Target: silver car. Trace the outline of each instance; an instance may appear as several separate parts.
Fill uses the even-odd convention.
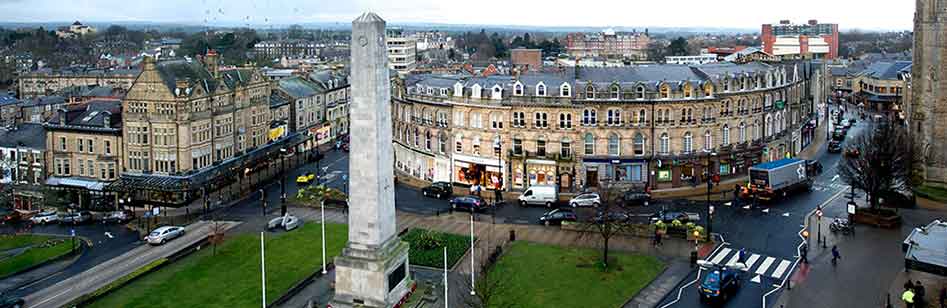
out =
[[[160,227],[152,231],[145,239],[149,244],[154,245],[161,245],[173,239],[183,236],[185,232],[183,227],[175,226],[163,226],[165,227]]]
[[[29,219],[35,224],[40,224],[55,223],[59,221],[59,217],[55,211],[49,211],[43,212],[37,214]]]
[[[569,201],[569,205],[574,208],[577,207],[598,207],[601,203],[600,197],[598,193],[585,193],[574,197]]]
[[[273,230],[277,228],[282,228],[288,231],[292,230],[298,227],[301,221],[298,217],[291,215],[287,214],[286,216],[282,216],[274,218],[269,221],[267,225],[267,230]]]

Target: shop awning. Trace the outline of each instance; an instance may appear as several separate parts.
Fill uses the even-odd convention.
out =
[[[46,185],[53,186],[62,186],[78,188],[82,188],[95,191],[102,191],[107,184],[99,181],[75,178],[49,177],[46,182]]]
[[[905,253],[905,268],[920,271],[942,276],[947,276],[947,222],[943,222],[936,220],[926,226],[914,229],[911,233],[904,241],[902,245],[902,249]]]

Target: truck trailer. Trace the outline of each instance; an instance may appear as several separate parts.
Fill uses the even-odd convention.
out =
[[[755,165],[749,168],[749,184],[747,188],[747,197],[755,197],[759,200],[765,201],[785,197],[792,191],[803,190],[809,190],[813,182],[812,174],[807,168],[807,164],[806,160],[800,159],[789,158],[767,162]]]

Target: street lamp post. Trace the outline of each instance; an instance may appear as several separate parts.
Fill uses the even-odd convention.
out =
[[[261,195],[261,203],[262,215],[265,216],[266,214],[266,195],[264,189],[261,188],[259,191]]]
[[[502,201],[502,187],[504,180],[502,164],[502,142],[501,138],[499,134],[496,134],[494,141],[494,148],[497,158],[498,166],[497,164],[498,172],[498,181],[495,185],[495,200],[494,205],[491,210],[491,218],[493,223],[495,224],[495,214],[496,208]]]
[[[474,286],[475,286],[475,273],[474,269],[475,265],[474,260],[475,256],[474,243],[474,213],[472,210],[470,217],[470,257],[471,255],[470,264],[470,270],[471,288],[470,295],[475,296],[476,294]]]
[[[327,274],[326,265],[326,246],[325,231],[325,227],[324,204],[324,199],[320,201],[321,232],[322,252],[322,273],[323,275]]]
[[[707,192],[706,204],[707,208],[707,233],[711,235],[712,229],[712,220],[713,210],[711,204],[710,198],[712,191],[713,183],[715,179],[715,175],[713,170],[708,170]],[[715,163],[708,157],[708,169],[713,168]],[[711,158],[717,157],[717,152],[710,152]]]
[[[287,212],[286,197],[286,188],[285,184],[286,180],[285,171],[285,158],[287,151],[284,147],[280,149],[281,157],[281,172],[280,170],[281,177],[280,181],[281,191],[281,216],[285,216]]]

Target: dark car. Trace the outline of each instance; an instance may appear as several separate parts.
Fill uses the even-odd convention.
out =
[[[651,195],[647,191],[636,189],[625,191],[622,197],[623,204],[628,206],[635,205],[648,205],[651,200]]]
[[[439,199],[451,197],[453,189],[451,184],[446,182],[434,182],[429,186],[422,188],[422,195],[432,197]]]
[[[605,212],[599,211],[593,218],[593,222],[597,224],[608,223],[621,223],[628,222],[631,218],[629,214],[619,211],[609,211]]]
[[[0,293],[0,308],[20,308],[25,306],[25,302],[22,298],[6,294]]]
[[[68,213],[61,216],[60,221],[63,224],[71,224],[75,225],[87,223],[92,222],[93,218],[92,212],[84,211],[78,212]]]
[[[670,211],[661,211],[651,216],[651,221],[662,221],[666,223],[669,223],[675,220],[679,221],[682,223],[693,222],[697,223],[700,219],[700,215],[697,213],[686,212]]]
[[[817,175],[822,173],[823,171],[823,167],[821,163],[819,161],[815,160],[806,160],[806,162],[807,174],[811,176]]]
[[[564,221],[568,221],[573,222],[577,221],[577,217],[573,211],[560,209],[555,209],[544,214],[539,218],[539,222],[546,225],[560,225]]]
[[[468,210],[472,212],[477,212],[485,210],[488,206],[484,199],[478,196],[469,195],[467,196],[462,196],[456,197],[450,200],[451,207],[455,210],[463,209]]]
[[[713,301],[717,300],[724,301],[739,290],[741,276],[743,271],[739,269],[724,267],[718,267],[709,271],[700,286],[699,291],[702,301]]]
[[[128,210],[121,210],[119,211],[115,211],[111,212],[103,218],[103,223],[127,223],[135,218],[135,212]]]
[[[828,143],[827,151],[830,153],[841,153],[842,149],[841,142],[837,140],[833,140]]]
[[[845,135],[847,134],[847,131],[841,128],[837,128],[833,131],[832,136],[832,140],[836,141],[840,141],[845,139]]]

